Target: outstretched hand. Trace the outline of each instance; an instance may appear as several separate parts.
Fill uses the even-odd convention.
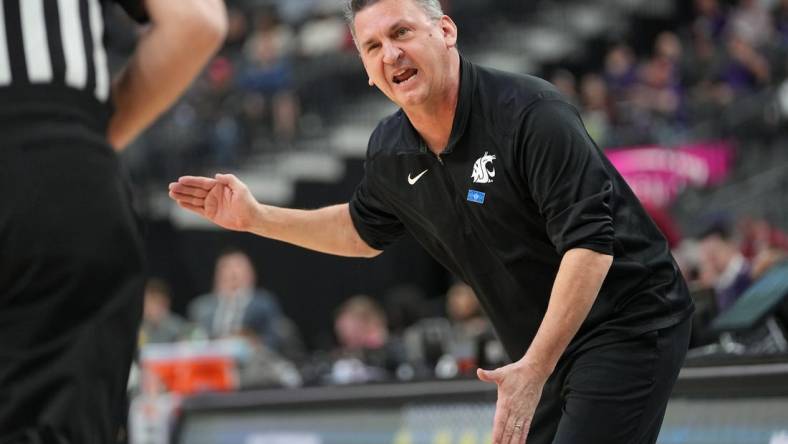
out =
[[[176,201],[179,206],[198,214],[220,226],[231,230],[242,231],[248,231],[252,225],[258,204],[245,184],[232,174],[217,174],[214,178],[191,176],[182,176],[175,182],[169,184],[169,196]]]
[[[539,402],[546,378],[536,372],[523,362],[517,362],[492,370],[477,369],[477,375],[481,381],[498,384],[498,392],[493,427],[493,444],[521,444],[525,443],[537,405]]]

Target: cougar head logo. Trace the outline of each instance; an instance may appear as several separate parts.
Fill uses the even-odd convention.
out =
[[[496,159],[496,155],[491,155],[485,150],[485,154],[475,161],[471,177],[474,183],[489,183],[493,182],[492,178],[495,177],[495,170],[491,162]]]

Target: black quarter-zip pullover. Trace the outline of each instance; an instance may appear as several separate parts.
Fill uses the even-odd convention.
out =
[[[361,237],[373,248],[383,250],[408,230],[435,259],[472,286],[512,360],[521,358],[530,344],[544,316],[557,270],[564,253],[573,248],[585,248],[615,257],[593,307],[567,351],[592,343],[596,333],[604,330],[633,335],[674,325],[691,314],[692,304],[685,285],[664,238],[627,185],[587,133],[577,111],[548,82],[532,76],[511,74],[477,66],[462,59],[459,97],[449,143],[439,157],[430,152],[402,109],[381,121],[370,137],[364,177],[350,201],[351,218]]]

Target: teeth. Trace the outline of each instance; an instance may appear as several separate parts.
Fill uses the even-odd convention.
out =
[[[398,71],[394,73],[392,77],[392,81],[397,84],[400,84],[404,82],[409,81],[414,75],[415,77],[415,71],[414,74],[406,79],[402,80],[397,80],[397,78],[405,74],[411,70],[413,68],[405,68],[403,69]]]

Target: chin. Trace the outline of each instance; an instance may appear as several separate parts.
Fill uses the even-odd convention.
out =
[[[401,106],[417,106],[422,104],[427,101],[427,94],[420,92],[410,92],[402,96],[401,96],[399,101]]]

